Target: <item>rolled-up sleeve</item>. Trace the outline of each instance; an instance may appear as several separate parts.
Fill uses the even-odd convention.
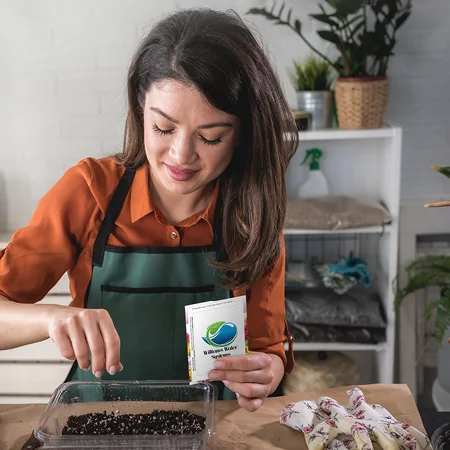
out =
[[[80,242],[86,229],[95,202],[88,200],[92,197],[89,187],[89,167],[82,162],[67,170],[61,178],[40,201],[28,225],[14,233],[11,241],[6,248],[0,251],[0,294],[14,301],[24,303],[34,303],[43,299],[50,290],[73,264],[78,254]]]
[[[287,353],[285,350],[285,342],[293,343],[286,321],[285,306],[285,250],[284,239],[282,239],[282,253],[270,272],[248,292],[247,299],[247,318],[249,349],[253,351],[259,351],[278,355],[282,360],[284,364],[286,373],[290,373],[294,365],[292,346],[291,344]]]

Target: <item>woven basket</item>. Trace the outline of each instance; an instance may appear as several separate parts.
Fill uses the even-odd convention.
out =
[[[388,101],[390,84],[388,77],[368,77],[366,78],[339,78],[336,83],[335,88],[335,96],[339,126],[340,129],[354,130],[357,129],[375,129],[383,127],[386,109]]]

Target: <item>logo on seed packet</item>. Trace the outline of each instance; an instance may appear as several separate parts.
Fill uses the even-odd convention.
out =
[[[237,326],[233,322],[229,322],[219,321],[221,322],[216,322],[209,325],[206,331],[206,336],[202,338],[204,342],[213,347],[218,348],[224,347],[228,346],[235,341],[238,333]]]

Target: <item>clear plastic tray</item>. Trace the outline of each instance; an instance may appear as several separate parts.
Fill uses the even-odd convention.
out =
[[[215,410],[217,398],[217,389],[213,384],[203,383],[192,385],[182,382],[155,382],[151,381],[121,382],[102,381],[96,382],[81,382],[75,381],[61,384],[54,392],[34,432],[35,437],[42,442],[45,448],[56,449],[80,449],[93,448],[112,449],[116,448],[145,449],[203,449],[214,432]],[[122,414],[149,413],[156,409],[175,410],[184,409],[190,412],[203,415],[206,419],[205,430],[197,434],[176,436],[145,435],[127,436],[72,436],[62,435],[62,431],[70,415],[75,415],[107,411],[108,412],[118,411]]]

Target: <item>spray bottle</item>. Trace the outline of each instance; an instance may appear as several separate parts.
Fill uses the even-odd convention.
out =
[[[300,187],[298,195],[302,198],[309,198],[325,196],[329,195],[328,183],[323,173],[320,168],[320,160],[323,154],[321,150],[317,148],[313,148],[306,151],[306,155],[301,164],[302,166],[309,162],[309,172],[306,180]]]

